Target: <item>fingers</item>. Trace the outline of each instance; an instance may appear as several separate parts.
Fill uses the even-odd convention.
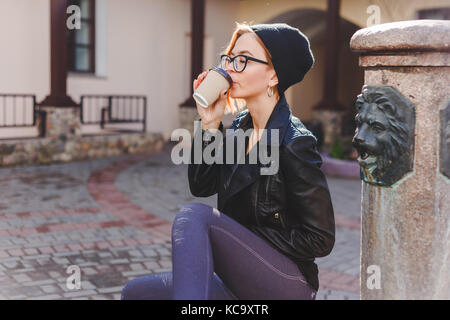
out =
[[[209,70],[206,70],[200,74],[194,82],[193,85],[194,91],[196,90],[206,76],[208,74]]]
[[[224,90],[222,90],[219,96],[219,100],[227,99],[226,98],[226,94],[227,96],[228,89]]]

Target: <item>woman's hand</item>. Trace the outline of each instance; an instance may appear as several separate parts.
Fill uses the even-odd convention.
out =
[[[216,129],[218,128],[223,117],[226,106],[227,101],[226,100],[226,91],[228,90],[223,90],[220,94],[218,99],[211,105],[206,108],[200,105],[196,101],[197,110],[202,120],[202,129],[207,129],[209,128]],[[193,87],[194,91],[195,91],[207,75],[210,70],[205,70],[207,71],[202,72],[193,83]]]

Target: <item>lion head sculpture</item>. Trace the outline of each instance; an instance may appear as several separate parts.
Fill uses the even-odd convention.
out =
[[[363,180],[368,183],[384,186],[389,186],[403,177],[408,171],[412,170],[414,141],[414,125],[415,119],[414,106],[394,88],[390,86],[364,86],[362,92],[357,98],[356,104],[357,112],[355,119],[356,123],[356,130],[353,140],[353,145],[358,152],[358,160],[361,169],[360,173]]]

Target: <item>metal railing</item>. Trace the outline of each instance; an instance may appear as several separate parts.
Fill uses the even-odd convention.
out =
[[[101,128],[104,128],[105,124],[120,123],[142,123],[142,132],[146,132],[147,97],[140,95],[82,95],[80,102],[80,119],[82,124],[100,124]]]
[[[4,94],[0,93],[0,129],[14,129],[36,127],[39,117],[41,120],[37,132],[39,137],[45,137],[46,122],[45,111],[41,110],[40,107],[36,101],[36,95],[32,94]],[[34,134],[30,136],[26,133],[25,135],[19,134],[15,130],[11,135],[11,130],[10,133],[5,136],[0,133],[0,139],[23,138],[33,138],[37,136]]]
[[[106,124],[127,124],[138,123],[142,124],[142,132],[146,132],[147,97],[142,95],[82,95],[80,103],[80,119],[82,124],[99,124],[103,130]],[[32,94],[4,94],[0,93],[0,129],[7,128],[20,128],[35,127],[39,121],[38,135],[42,137],[45,136],[46,122],[45,112],[36,101],[36,95]],[[141,131],[132,129],[132,131]]]
[[[36,122],[36,114],[39,108],[36,104],[36,96],[32,94],[0,94],[0,128],[27,127],[31,127],[35,126]]]

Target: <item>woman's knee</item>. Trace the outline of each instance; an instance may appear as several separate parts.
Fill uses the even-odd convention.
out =
[[[183,206],[179,211],[177,216],[180,215],[185,215],[189,216],[194,215],[195,217],[203,215],[209,215],[214,208],[209,205],[197,202],[192,202]]]
[[[149,274],[145,276],[141,276],[131,280],[127,283],[122,290],[121,295],[121,300],[136,300],[171,299],[172,291],[172,272],[166,272],[162,273]]]
[[[137,299],[135,287],[136,287],[138,279],[133,279],[126,283],[126,284],[122,290],[121,293],[121,300],[135,300]]]
[[[173,222],[172,231],[178,229],[183,228],[190,224],[199,225],[203,222],[207,221],[213,209],[211,206],[197,202],[193,202],[185,205],[180,209]]]

